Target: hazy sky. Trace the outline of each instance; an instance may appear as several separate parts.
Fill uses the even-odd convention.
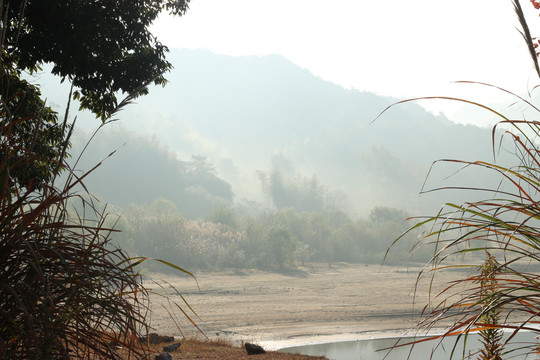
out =
[[[182,18],[162,16],[152,30],[161,41],[172,48],[207,49],[217,53],[231,55],[256,55],[279,54],[316,75],[343,86],[401,98],[432,95],[455,95],[474,96],[486,90],[475,87],[451,84],[458,80],[470,80],[487,82],[521,93],[536,84],[532,64],[521,36],[516,29],[519,25],[510,0],[455,0],[451,1],[429,0],[331,0],[191,0],[190,11]],[[522,5],[528,14],[531,28],[540,23],[537,13],[528,1],[523,0]],[[421,103],[432,110],[454,111],[454,107],[431,103]]]

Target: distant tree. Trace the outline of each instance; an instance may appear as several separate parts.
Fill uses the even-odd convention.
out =
[[[52,73],[72,82],[77,89],[73,95],[80,100],[81,108],[89,109],[104,121],[118,105],[117,92],[144,94],[146,90],[140,89],[141,85],[151,82],[162,85],[166,82],[163,73],[171,69],[171,65],[165,58],[165,53],[169,50],[149,32],[149,27],[161,11],[166,10],[175,15],[183,15],[188,8],[189,0],[108,0],[104,1],[56,0],[3,0],[1,9],[5,21],[2,34],[5,39],[3,50],[3,63],[19,72],[24,71],[35,72],[43,64],[49,63],[53,64]]]
[[[282,171],[284,175],[291,176],[293,176],[295,172],[295,168],[292,162],[289,158],[285,157],[283,153],[279,153],[281,154],[276,154],[272,156],[271,161],[272,165],[274,168],[278,168]]]
[[[187,186],[198,187],[202,188],[210,197],[218,197],[228,202],[232,202],[233,198],[232,186],[227,182],[219,178],[213,164],[209,162],[205,156],[199,156],[193,155],[191,161],[191,162],[186,163],[186,182]]]
[[[266,229],[266,225],[259,219],[252,217],[245,217],[243,226],[246,236],[242,247],[245,252],[246,258],[246,265],[249,267],[268,267],[268,254],[269,252],[265,242]]]
[[[266,241],[271,259],[271,264],[277,264],[281,269],[285,265],[290,263],[294,257],[296,248],[296,241],[290,234],[288,230],[282,227],[273,227],[268,230],[266,237]]]
[[[330,265],[334,258],[334,250],[333,245],[331,242],[332,226],[331,228],[330,220],[326,214],[321,212],[311,212],[306,219],[306,230],[307,232],[304,236],[304,241],[317,250],[317,256],[319,260],[328,262]]]
[[[387,207],[380,206],[372,209],[369,215],[368,222],[363,225],[367,227],[367,233],[370,249],[373,255],[371,259],[377,262],[396,263],[410,261],[413,255],[410,251],[414,243],[416,233],[410,233],[396,249],[395,253],[391,254],[385,258],[386,251],[395,239],[396,235],[404,232],[408,229],[408,225],[405,220],[409,217],[407,213],[401,210]],[[415,258],[424,259],[426,248],[421,253],[415,254]]]
[[[310,178],[299,175],[291,179],[286,179],[280,168],[274,168],[268,174],[262,171],[258,171],[258,176],[265,194],[272,202],[275,207],[279,210],[290,207],[300,211],[310,212],[323,210],[326,205],[325,201],[327,198],[327,189],[319,183],[318,179],[314,176]]]
[[[297,208],[301,211],[318,211],[322,210],[326,207],[326,203],[325,203],[327,191],[326,187],[320,184],[316,176],[309,178],[302,176],[296,176],[295,181],[297,192]]]
[[[211,213],[204,220],[219,224],[226,225],[234,229],[238,228],[238,223],[234,209],[227,207],[220,207],[213,209]]]
[[[279,168],[274,168],[270,173],[266,173],[262,171],[258,171],[257,174],[261,183],[264,194],[271,200],[273,204],[277,209],[281,209],[292,205],[291,196],[288,191],[283,174]]]
[[[152,202],[149,206],[149,213],[155,215],[161,216],[180,215],[179,211],[177,207],[171,200],[161,197],[159,197]]]
[[[157,199],[170,200],[182,214],[191,219],[206,217],[215,207],[230,206],[233,200],[232,186],[217,175],[214,166],[203,157],[190,161],[179,160],[174,153],[160,144],[156,139],[143,136],[138,136],[122,128],[108,128],[100,132],[99,136],[95,137],[89,146],[85,156],[77,165],[82,168],[90,167],[99,162],[110,152],[111,143],[125,141],[126,145],[100,166],[99,177],[93,176],[88,177],[85,184],[95,193],[115,205],[124,206],[131,202],[141,205],[151,203]],[[74,153],[82,151],[87,135],[76,132],[72,140]],[[159,205],[167,206],[173,213],[177,210],[164,203]]]
[[[377,206],[371,210],[369,216],[369,220],[373,223],[384,223],[382,222],[390,223],[405,224],[405,219],[409,216],[403,211],[398,209],[387,207],[381,206]]]
[[[350,218],[342,213],[338,213],[333,216],[335,219],[339,214],[341,218],[337,221],[331,219],[332,231],[330,240],[334,248],[334,255],[336,260],[350,262],[357,262],[365,260],[366,250],[370,249],[370,246],[362,242],[361,236],[362,232]]]

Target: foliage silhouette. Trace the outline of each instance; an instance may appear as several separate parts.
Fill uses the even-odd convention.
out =
[[[75,98],[80,100],[81,108],[89,109],[104,121],[109,117],[118,104],[117,94],[120,91],[137,95],[145,94],[148,90],[139,88],[141,83],[152,82],[163,85],[167,82],[162,74],[171,69],[171,64],[164,58],[168,49],[163,45],[150,33],[148,28],[162,10],[166,10],[175,15],[183,15],[188,8],[189,0],[99,1],[101,2],[72,0],[63,1],[45,0],[4,0],[0,3],[5,22],[2,34],[5,44],[3,51],[4,62],[18,72],[27,71],[33,72],[39,69],[42,64],[53,63],[52,73],[72,82],[77,89],[74,93]]]
[[[41,100],[38,87],[19,79],[23,70],[34,71],[39,62],[48,60],[37,50],[23,54],[18,52],[26,46],[33,46],[27,40],[38,34],[40,27],[27,15],[48,4],[52,8],[85,4],[96,7],[98,3],[66,2],[0,1],[0,10],[4,12],[3,35],[6,42],[0,52],[0,264],[0,359],[54,359],[95,358],[120,359],[114,344],[120,344],[126,348],[129,356],[147,357],[148,347],[137,338],[148,333],[149,291],[143,284],[137,269],[148,258],[131,258],[128,253],[114,244],[110,238],[115,228],[103,226],[108,216],[106,208],[100,209],[83,184],[83,180],[101,164],[96,165],[89,171],[80,173],[66,162],[72,125],[68,124],[69,104],[62,125],[57,124],[57,115]],[[122,101],[101,114],[112,116],[146,88],[144,84],[135,89]],[[166,261],[157,260],[191,276],[192,274]],[[188,319],[194,324],[182,307],[175,303]],[[72,204],[77,204],[75,212],[69,210]],[[59,178],[62,171],[67,178]],[[167,5],[174,6],[170,0]]]

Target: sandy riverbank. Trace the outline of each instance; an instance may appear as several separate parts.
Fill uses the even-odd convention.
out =
[[[196,274],[198,284],[191,278],[158,274],[151,275],[154,279],[167,281],[178,289],[201,318],[195,321],[210,338],[224,338],[228,340],[257,342],[269,348],[276,348],[302,343],[343,340],[414,333],[418,315],[428,298],[427,286],[421,287],[414,298],[414,286],[419,268],[413,268],[367,265],[333,264],[331,268],[324,264],[319,264],[279,273],[266,272],[254,270],[244,271],[205,272]],[[173,305],[172,310],[179,325],[178,327],[165,309],[169,304],[164,298],[153,296],[151,322],[157,332],[178,335],[194,335],[196,331]],[[188,309],[173,289],[159,289],[188,311]],[[440,276],[440,281],[449,281],[459,276],[456,272],[448,272]]]

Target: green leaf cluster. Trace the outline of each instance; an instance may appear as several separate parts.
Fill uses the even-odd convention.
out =
[[[164,73],[171,69],[171,64],[164,58],[168,49],[149,31],[149,27],[163,9],[173,14],[182,15],[187,10],[189,0],[105,0],[101,1],[67,0],[62,1],[46,0],[3,0],[2,9],[6,17],[6,26],[3,35],[5,39],[4,50],[12,67],[20,71],[34,71],[44,64],[49,63],[53,65],[52,72],[64,79],[70,80],[76,88],[73,96],[80,101],[81,108],[90,110],[103,120],[108,118],[119,103],[118,92],[142,95],[148,91],[140,86],[152,82],[157,85],[164,85],[166,81]]]
[[[59,123],[57,113],[48,106],[42,98],[39,87],[22,78],[20,70],[13,67],[13,62],[3,60],[0,77],[0,88],[2,100],[0,104],[0,123],[2,127],[5,142],[0,150],[0,155],[6,162],[9,158],[10,176],[10,188],[17,184],[27,189],[38,190],[46,183],[50,181],[57,173],[63,169],[63,165],[56,160],[65,155],[65,151],[69,148],[68,138],[63,136],[71,129],[66,123]]]

